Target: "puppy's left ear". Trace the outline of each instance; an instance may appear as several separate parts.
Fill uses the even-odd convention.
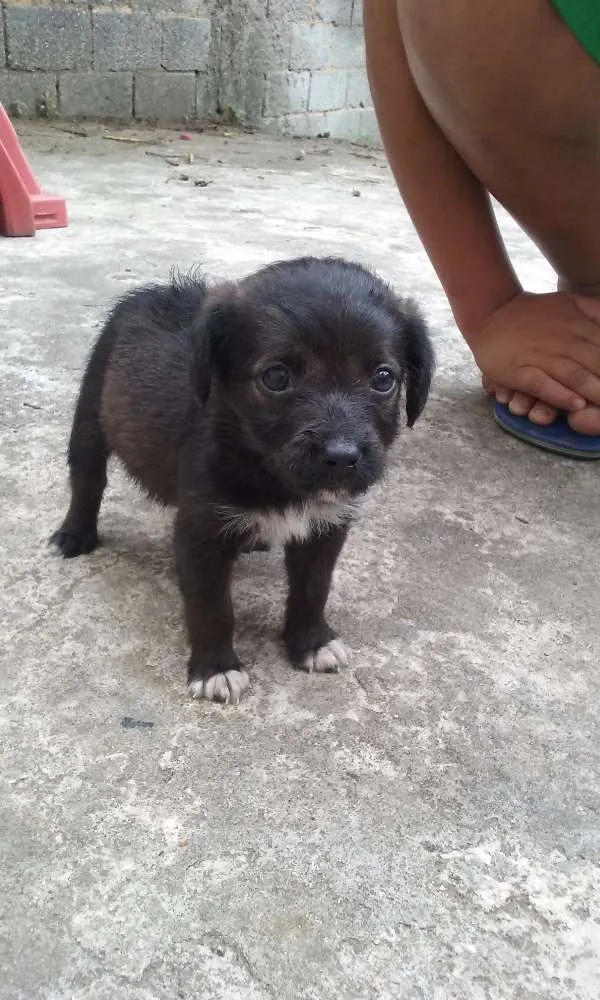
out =
[[[405,383],[406,387],[406,404],[407,424],[411,428],[422,413],[428,397],[435,366],[435,356],[426,324],[415,304],[409,301],[404,303],[404,322],[403,337],[404,355],[403,359],[406,371]]]

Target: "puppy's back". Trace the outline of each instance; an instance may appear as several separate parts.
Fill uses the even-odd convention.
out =
[[[131,292],[118,303],[107,322],[96,349],[101,348],[103,340],[110,344],[105,363],[100,404],[101,424],[110,449],[118,455],[132,476],[155,498],[165,503],[174,503],[176,498],[178,448],[189,421],[193,402],[190,377],[190,349],[189,330],[202,305],[206,292],[205,282],[192,278],[173,280],[170,284],[151,286]]]

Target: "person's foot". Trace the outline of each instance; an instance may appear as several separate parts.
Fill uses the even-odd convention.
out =
[[[600,293],[600,286],[594,286],[594,295],[583,295],[575,290],[536,295],[520,292],[489,316],[465,337],[483,374],[483,384],[487,393],[506,406],[515,417],[525,417],[540,427],[553,425],[559,413],[566,412],[569,425],[576,434],[600,437]]]
[[[482,384],[487,394],[495,397],[497,401],[507,405],[511,413],[520,416],[526,416],[534,423],[541,426],[547,426],[553,423],[558,415],[558,410],[526,394],[508,389],[482,376]],[[600,407],[589,405],[583,409],[568,415],[567,420],[572,429],[578,433],[591,436],[600,435]]]

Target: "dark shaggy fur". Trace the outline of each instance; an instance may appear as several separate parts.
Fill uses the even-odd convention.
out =
[[[195,276],[130,292],[115,307],[90,356],[77,404],[68,452],[72,498],[64,523],[52,539],[66,558],[90,552],[98,545],[97,523],[110,453],[116,453],[134,478],[158,501],[176,506],[175,553],[191,648],[188,673],[192,695],[235,702],[249,683],[232,645],[234,620],[230,596],[231,571],[240,550],[284,542],[289,585],[284,637],[291,660],[310,670],[335,670],[345,661],[344,649],[323,617],[333,570],[347,533],[356,499],[383,475],[387,451],[398,431],[401,393],[404,389],[408,426],[412,426],[426,403],[434,360],[425,326],[413,304],[394,295],[388,286],[363,267],[338,259],[303,258],[270,266],[238,282],[209,287]]]

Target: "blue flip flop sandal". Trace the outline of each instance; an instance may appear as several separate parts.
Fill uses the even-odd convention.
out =
[[[600,436],[589,436],[580,434],[571,429],[564,414],[559,416],[551,425],[545,426],[536,425],[525,416],[518,416],[511,413],[507,405],[495,402],[494,417],[500,427],[517,438],[542,449],[577,459],[600,459]]]

